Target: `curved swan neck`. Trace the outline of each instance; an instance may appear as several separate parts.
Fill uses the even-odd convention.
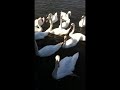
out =
[[[50,26],[45,32],[48,32],[52,30],[53,24],[51,17],[50,18],[49,20]]]
[[[75,30],[75,24],[71,25],[73,26],[73,28],[71,32],[69,34],[70,37],[74,32]]]
[[[60,28],[62,28],[62,16],[60,14]]]
[[[71,11],[68,11],[67,15],[68,13],[68,16],[71,16]]]
[[[52,29],[53,25],[52,19],[50,17],[49,24],[50,22],[50,27],[48,28]]]
[[[62,46],[64,46],[68,38],[68,35],[66,35],[65,37],[64,35],[64,40]]]
[[[67,29],[68,32],[67,34],[68,36],[71,31],[71,26]]]

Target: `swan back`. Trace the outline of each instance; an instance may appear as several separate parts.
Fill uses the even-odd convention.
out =
[[[59,68],[58,66],[56,67],[55,68],[52,74],[52,75],[55,79],[59,79],[71,74],[73,74],[72,70],[73,71],[74,70],[76,62],[79,56],[79,52],[78,52],[72,56],[69,56],[68,58],[68,56],[62,59],[59,63]],[[55,72],[56,70],[56,74]]]
[[[86,36],[82,34],[81,33],[81,37],[80,40],[85,41],[86,41]]]
[[[60,49],[62,44],[64,43],[62,42],[63,43],[59,43],[55,45],[48,45],[44,47],[38,51],[40,57],[45,57],[50,56],[56,52]]]
[[[48,34],[48,32],[35,32],[35,40],[42,39],[44,39]]]
[[[75,68],[76,63],[79,57],[79,52],[78,52],[74,54],[71,60],[71,65],[70,69],[72,72]]]
[[[72,38],[71,38],[67,40],[66,41],[63,45],[62,48],[68,48],[72,47],[76,45],[76,41]]]
[[[57,35],[64,35],[68,34],[71,28],[71,25],[67,30],[63,28],[60,27],[60,26],[57,28],[53,29],[50,33]]]

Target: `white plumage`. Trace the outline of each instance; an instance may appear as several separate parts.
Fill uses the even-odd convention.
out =
[[[39,50],[38,49],[37,43],[35,41],[35,48],[37,48],[36,51],[36,55],[42,57],[46,57],[50,56],[56,52],[60,49],[63,43],[64,42],[60,43],[59,43],[55,45],[49,45],[45,46]]]
[[[86,17],[84,15],[80,18],[82,19],[79,21],[79,27],[85,27],[86,23]]]
[[[68,13],[62,12],[61,10],[60,15],[61,15],[63,20],[65,20],[65,21],[69,19],[69,16],[71,16],[71,11],[68,11]]]
[[[72,30],[69,34],[70,39],[66,40],[66,41],[63,45],[62,47],[65,48],[69,48],[75,46],[79,41],[80,40],[85,41],[86,39],[85,35],[84,35],[81,33],[74,33],[75,29],[75,24],[73,23],[70,24],[74,27],[73,28]]]
[[[61,59],[61,62],[60,60],[60,56],[58,55],[54,58],[56,58],[55,68],[52,73],[53,78],[56,79],[60,79],[68,75],[74,74],[73,73],[73,72],[75,68],[75,66],[79,56],[79,52],[76,53],[72,56],[66,56],[65,58]]]
[[[58,21],[58,17],[57,12],[53,15],[52,13],[48,14],[51,15],[52,22],[54,23]]]
[[[62,28],[62,19],[60,15],[60,24],[58,28],[53,29],[50,33],[57,35],[63,35],[68,34],[68,33],[71,28],[71,27],[66,30],[67,29]]]

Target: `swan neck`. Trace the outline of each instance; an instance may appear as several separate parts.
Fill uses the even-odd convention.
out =
[[[60,28],[62,28],[62,18],[60,14]]]
[[[59,66],[59,62],[55,61],[55,67],[53,73],[54,78],[58,79],[57,78],[57,73]]]
[[[65,22],[69,24],[70,23],[70,19],[69,19]]]
[[[69,12],[66,14],[69,16],[71,16],[71,13]]]
[[[45,18],[43,16],[42,20],[43,18],[43,24],[45,22]]]
[[[73,25],[73,29],[72,30],[69,34],[70,37],[74,32],[75,30],[75,25]]]
[[[52,20],[51,19],[49,20],[50,26],[45,32],[48,32],[52,30],[53,24]]]
[[[50,27],[48,28],[52,29],[53,25],[51,18],[49,21],[50,25]]]

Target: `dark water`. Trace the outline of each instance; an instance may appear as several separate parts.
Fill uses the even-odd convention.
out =
[[[62,11],[66,12],[71,11],[72,15],[71,13],[71,23],[75,23],[76,27],[76,31],[79,31],[80,30],[79,25],[79,23],[78,25],[81,16],[85,14],[85,0],[35,0],[35,19],[41,16],[42,17],[44,17],[50,13],[50,12],[54,14],[56,12],[58,12],[58,16],[61,10]],[[82,32],[84,35],[84,30]]]
[[[35,63],[34,70],[35,74],[34,79],[35,79],[34,86],[35,87],[34,90],[43,90],[47,88],[54,89],[69,89],[69,88],[73,90],[85,90],[85,42],[79,42],[76,46],[68,49],[61,49],[57,52],[51,56],[45,58],[35,57]],[[35,19],[39,17],[44,17],[50,13],[50,12],[53,13],[58,12],[58,16],[59,14],[59,12],[62,11],[66,12],[71,11],[72,13],[70,18],[72,23],[75,23],[76,27],[76,32],[80,32],[79,23],[78,25],[81,16],[85,14],[85,0],[35,0]],[[80,80],[73,77],[67,77],[63,79],[60,81],[53,80],[51,74],[54,68],[55,62],[54,58],[56,54],[59,54],[63,59],[66,56],[70,56],[77,52],[81,53],[80,54],[79,60],[77,61],[76,68],[74,72],[78,75],[80,76]],[[50,37],[46,37],[46,39],[37,41],[38,46],[44,46],[51,43],[54,43],[51,38],[51,40],[51,41],[48,42],[48,38]],[[85,34],[85,27],[81,32],[81,33]],[[57,25],[55,22],[56,27],[58,27],[59,21]],[[45,28],[47,27],[46,25]],[[43,28],[44,30],[44,27]],[[55,43],[56,44],[56,41]]]

